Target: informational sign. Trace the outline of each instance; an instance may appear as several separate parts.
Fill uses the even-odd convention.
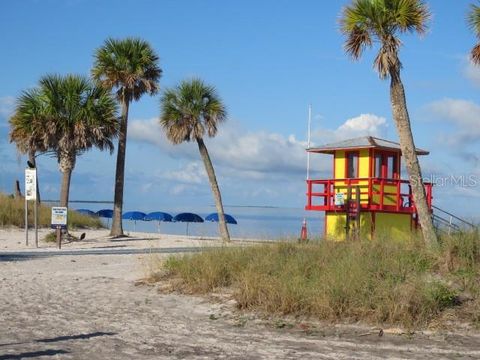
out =
[[[67,207],[52,207],[51,211],[51,228],[55,228],[55,229],[59,228],[66,229],[67,227]]]
[[[37,195],[36,186],[37,183],[36,178],[36,169],[32,169],[28,168],[29,169],[25,169],[25,199],[28,200],[36,200],[36,193]]]
[[[340,192],[339,192],[335,194],[335,200],[334,198],[335,206],[343,206],[345,203],[345,197],[344,193]]]

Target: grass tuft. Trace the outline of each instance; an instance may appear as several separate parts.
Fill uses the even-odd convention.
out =
[[[474,314],[480,303],[480,242],[478,234],[470,233],[443,238],[440,246],[434,250],[429,250],[419,241],[397,241],[385,239],[372,241],[346,242],[316,242],[307,244],[281,243],[235,248],[208,249],[201,253],[170,257],[161,265],[162,279],[171,279],[176,290],[188,293],[204,294],[228,287],[240,309],[257,310],[272,314],[286,314],[312,316],[322,320],[339,321],[359,321],[400,325],[408,328],[426,326],[432,321],[440,317],[444,310],[461,307],[463,294],[468,293],[468,308],[472,309],[471,319],[480,323],[480,318]]]

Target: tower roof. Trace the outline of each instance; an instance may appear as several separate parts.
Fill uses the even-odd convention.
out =
[[[319,147],[313,148],[308,148],[307,151],[313,153],[318,153],[333,154],[337,150],[346,150],[363,149],[372,148],[386,150],[401,151],[400,144],[395,142],[374,137],[370,136],[365,136],[356,138],[328,144]],[[417,155],[428,155],[430,152],[419,148],[416,148]]]

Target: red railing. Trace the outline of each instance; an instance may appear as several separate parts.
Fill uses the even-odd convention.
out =
[[[410,184],[408,180],[377,178],[351,178],[347,179],[307,180],[307,201],[306,210],[329,211],[345,211],[345,205],[335,205],[335,193],[343,193],[346,201],[349,192],[351,195],[351,200],[356,200],[357,190],[360,198],[359,204],[362,210],[373,211],[383,211],[407,213],[416,213],[416,208],[414,203]],[[431,210],[432,204],[432,183],[424,183],[426,192],[428,206]]]

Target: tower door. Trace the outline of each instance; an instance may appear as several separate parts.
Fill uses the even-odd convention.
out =
[[[374,159],[374,174],[373,174],[375,178],[394,179],[400,179],[400,169],[399,158],[398,153],[390,152],[375,152]]]

